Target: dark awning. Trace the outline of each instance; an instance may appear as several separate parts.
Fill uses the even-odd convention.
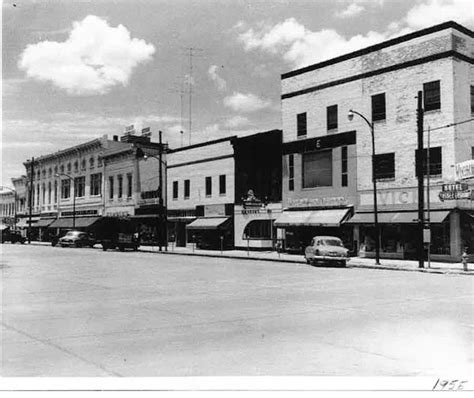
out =
[[[385,224],[401,224],[418,223],[418,212],[381,212],[377,213],[378,219],[378,223]],[[357,213],[345,224],[374,224],[374,213]],[[430,212],[429,218],[431,223],[442,223],[446,218],[450,212],[449,210],[444,210],[442,211],[434,211]],[[426,211],[424,216],[427,217]]]
[[[34,227],[47,227],[51,225],[56,219],[48,218],[50,219],[40,219],[36,224],[35,222]]]
[[[276,220],[274,224],[276,227],[299,226],[326,226],[331,227],[333,226],[338,227],[345,218],[350,210],[347,207],[342,209],[327,209],[317,210],[295,211],[284,211]]]
[[[102,217],[76,217],[75,222],[75,227],[78,228],[83,228],[88,227],[92,225],[100,219]],[[61,218],[57,219],[48,227],[52,228],[73,228],[73,218]]]
[[[225,223],[229,220],[229,217],[204,217],[200,218],[197,218],[197,219],[186,226],[187,229],[216,229],[223,228]]]

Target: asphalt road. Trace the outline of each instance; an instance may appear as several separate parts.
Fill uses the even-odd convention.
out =
[[[458,378],[471,376],[473,369],[473,278],[465,275],[446,275],[362,269],[315,268],[305,265],[132,252],[103,252],[99,249],[76,249],[4,244],[1,248],[2,292],[2,376],[372,376],[452,376]]]

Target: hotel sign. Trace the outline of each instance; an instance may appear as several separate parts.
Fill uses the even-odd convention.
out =
[[[465,179],[474,178],[474,160],[470,160],[455,164],[455,176],[456,180],[461,180]]]
[[[439,199],[442,201],[449,200],[468,199],[466,200],[472,199],[472,195],[470,190],[468,184],[464,183],[455,183],[451,184],[442,184],[442,190],[439,194]]]

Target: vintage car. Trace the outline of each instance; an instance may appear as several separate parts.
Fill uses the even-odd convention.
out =
[[[95,240],[87,232],[77,231],[69,231],[66,235],[60,238],[58,243],[62,247],[86,247],[84,246],[92,247],[96,244]]]
[[[98,243],[101,243],[103,251],[107,251],[109,249],[118,249],[122,251],[129,249],[136,251],[140,245],[140,239],[131,220],[127,218],[109,217],[103,217],[102,219],[96,228],[96,235]]]
[[[12,243],[13,244],[18,242],[22,244],[24,244],[26,240],[24,236],[23,237],[19,231],[13,230],[6,228],[1,233],[1,243],[8,242],[8,241]]]
[[[305,252],[305,258],[308,264],[314,265],[318,264],[325,264],[336,265],[345,267],[347,262],[349,260],[347,247],[345,248],[340,238],[331,236],[315,236],[311,241],[310,246],[306,247]]]

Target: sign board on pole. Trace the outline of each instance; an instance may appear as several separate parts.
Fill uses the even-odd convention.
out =
[[[424,228],[423,231],[423,242],[426,243],[431,243],[431,230],[427,228]]]

